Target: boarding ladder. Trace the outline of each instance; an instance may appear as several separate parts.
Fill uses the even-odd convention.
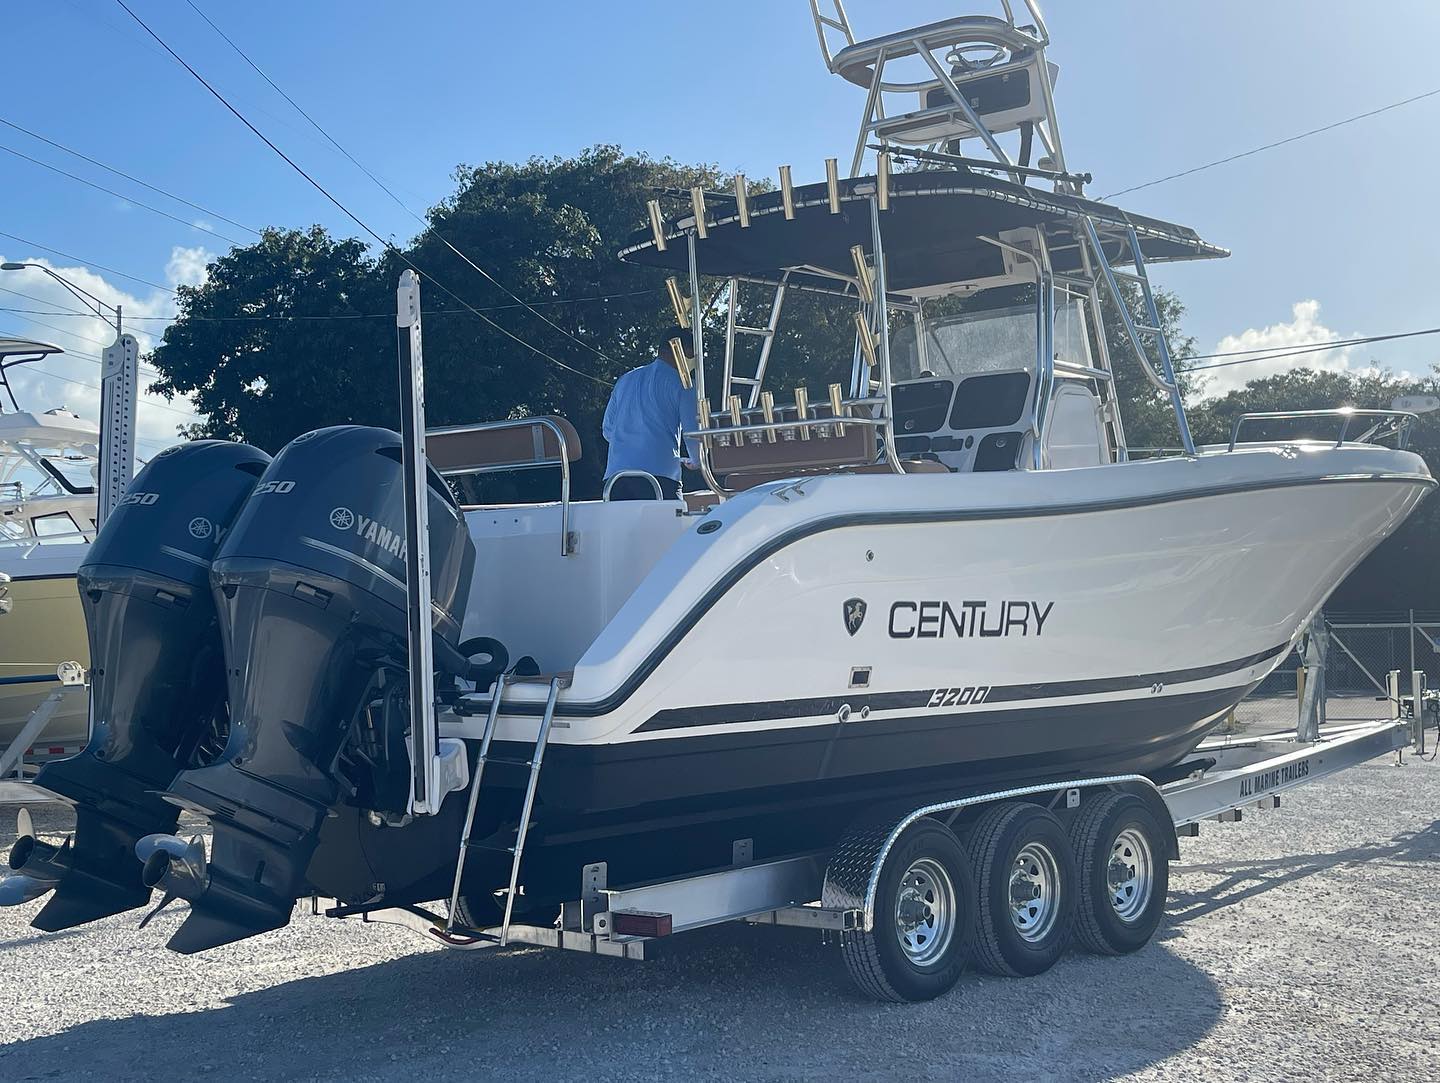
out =
[[[569,675],[537,676],[517,675],[512,671],[501,674],[496,680],[487,715],[470,789],[457,858],[457,863],[446,925],[446,932],[454,931],[467,855],[471,848],[512,854],[508,888],[504,889],[505,903],[499,941],[502,946],[508,943],[514,898],[519,890],[518,880],[542,765],[560,689],[570,683]],[[471,841],[471,829],[477,808],[486,766],[489,761],[528,769],[528,776],[516,829],[514,845],[506,846]],[[528,759],[490,757],[490,751],[505,689],[509,684],[547,682],[549,687],[537,734]]]
[[[1108,253],[1092,217],[1085,215],[1081,220],[1084,236],[1080,249],[1088,266],[1092,255],[1124,326],[1128,340],[1147,378],[1153,386],[1170,396],[1179,428],[1181,443],[1186,454],[1195,455],[1196,451],[1185,413],[1171,353],[1163,328],[1138,237],[1134,226],[1126,224],[1119,234],[1119,246],[1114,260]],[[1122,280],[1136,285],[1139,296],[1139,313],[1133,306],[1134,298],[1119,285]],[[1114,264],[1127,262],[1133,265],[1133,272],[1117,271]]]
[[[731,278],[728,285],[724,376],[725,402],[729,403],[732,396],[740,396],[742,388],[749,388],[744,395],[746,409],[753,409],[758,405],[786,294],[790,272],[786,271],[777,283],[737,277]],[[767,322],[763,326],[743,324],[741,312],[744,290],[747,285],[772,289]],[[753,374],[749,376],[737,374],[736,355],[739,336],[759,338],[760,346]]]

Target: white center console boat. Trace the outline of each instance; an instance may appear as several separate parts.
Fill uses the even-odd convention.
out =
[[[570,465],[582,448],[564,420],[540,417],[431,433],[424,441],[419,379],[405,381],[407,437],[352,425],[305,434],[276,455],[207,441],[158,456],[137,478],[80,570],[94,658],[95,737],[83,755],[46,768],[39,781],[77,804],[78,835],[63,851],[32,839],[10,859],[37,892],[56,887],[35,925],[54,930],[146,903],[154,886],[192,906],[171,947],[194,952],[286,924],[298,896],[325,893],[350,914],[450,898],[442,936],[507,937],[514,918],[593,938],[602,919],[573,901],[580,870],[627,884],[786,854],[849,854],[883,810],[948,810],[946,818],[900,819],[868,886],[832,860],[823,897],[862,917],[856,966],[884,996],[934,995],[959,973],[976,883],[981,962],[998,972],[1035,973],[1062,951],[1075,907],[1098,897],[1087,942],[1127,951],[1147,940],[1164,902],[1161,872],[1175,842],[1155,787],[1198,770],[1191,751],[1281,661],[1337,583],[1408,515],[1434,483],[1407,443],[1409,415],[1361,411],[1245,420],[1225,447],[1194,446],[1146,272],[1151,263],[1224,256],[1189,229],[1091,200],[1060,151],[1043,27],[970,16],[841,49],[831,68],[870,89],[858,147],[878,143],[874,172],[795,186],[784,168],[777,191],[688,192],[677,212],[656,201],[624,258],[670,272],[676,316],[696,327],[697,456],[710,490],[679,501],[572,501],[522,506],[462,506],[465,476],[499,468]],[[1135,366],[1172,407],[1179,455],[1132,459],[1114,386],[1118,366]],[[802,385],[774,387],[775,347],[789,312],[826,304],[854,335],[813,357]],[[895,57],[927,60],[918,111],[878,111]],[[408,278],[400,294],[403,357],[411,373],[418,363],[418,288]],[[210,820],[211,847],[173,835],[180,808]],[[1078,867],[1100,887],[1072,888]],[[910,854],[891,876],[884,854]],[[712,311],[708,283],[727,285]]]

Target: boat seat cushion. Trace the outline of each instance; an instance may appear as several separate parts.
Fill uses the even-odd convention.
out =
[[[561,456],[559,443],[554,432],[537,418],[535,424],[501,428],[475,427],[426,432],[426,457],[435,470],[445,476],[512,466],[521,467],[550,463],[559,465]],[[553,423],[564,435],[565,449],[571,462],[580,460],[582,452],[581,438],[571,422],[560,416],[546,416],[543,420]]]

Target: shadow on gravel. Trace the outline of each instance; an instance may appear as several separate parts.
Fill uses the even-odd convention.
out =
[[[787,1079],[866,1075],[920,1079],[1025,1077],[1096,1080],[1138,1070],[1184,1050],[1201,1039],[1221,1017],[1220,993],[1206,975],[1158,944],[1123,960],[1073,955],[1039,978],[1012,981],[969,974],[948,997],[921,1005],[877,1005],[849,991],[838,952],[801,930],[728,928],[696,932],[666,957],[640,964],[537,949],[460,954],[429,951],[383,964],[295,981],[236,997],[220,1009],[84,1022],[52,1036],[0,1046],[0,1079],[188,1079],[197,1077],[350,1080],[516,1078],[664,1078],[705,1076],[751,1079]],[[196,983],[205,981],[204,959],[196,959]],[[1164,994],[1139,998],[1133,990],[1147,988]]]
[[[1223,875],[1223,879],[1212,887],[1196,892],[1177,891],[1172,887],[1167,921],[1156,936],[1163,940],[1179,934],[1178,926],[1275,888],[1288,885],[1315,874],[1354,865],[1384,863],[1432,863],[1440,858],[1440,819],[1420,830],[1397,835],[1387,841],[1367,844],[1326,853],[1288,855],[1284,857],[1254,861],[1184,865],[1172,864],[1172,886],[1174,874],[1198,872]]]

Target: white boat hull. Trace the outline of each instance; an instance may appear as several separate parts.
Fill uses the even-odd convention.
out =
[[[1217,720],[1276,666],[1336,584],[1406,517],[1433,484],[1418,457],[1381,448],[1276,449],[1065,471],[893,477],[830,476],[776,493],[777,485],[743,494],[692,525],[646,577],[575,665],[573,683],[561,696],[541,791],[554,806],[593,810],[706,794],[906,772],[991,778],[1095,770],[1159,770],[1182,759]],[[507,694],[498,739],[533,740],[541,688],[522,686]],[[510,651],[534,653],[544,666],[544,644],[518,643]],[[454,732],[477,737],[480,719],[468,719]]]

